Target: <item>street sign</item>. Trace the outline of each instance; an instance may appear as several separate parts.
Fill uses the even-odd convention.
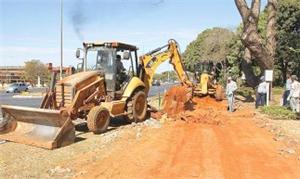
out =
[[[265,81],[270,82],[274,81],[273,80],[273,70],[265,70]]]
[[[273,70],[265,70],[265,80],[267,83],[267,99],[266,101],[267,105],[266,103],[267,107],[269,104],[269,100],[271,100],[272,90],[271,92],[272,88],[273,74]]]

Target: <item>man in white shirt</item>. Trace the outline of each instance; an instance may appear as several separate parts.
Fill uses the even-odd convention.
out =
[[[300,112],[299,105],[300,89],[300,83],[297,81],[298,79],[296,75],[292,75],[292,83],[289,98],[288,96],[288,101],[290,101],[290,105],[292,109],[293,112],[297,112],[298,114]]]
[[[228,77],[228,79],[226,87],[226,94],[228,101],[228,107],[230,112],[234,112],[234,92],[236,91],[237,87],[237,85],[235,81],[233,81],[231,77]]]
[[[265,78],[263,75],[260,79],[261,81],[258,86],[257,91],[256,100],[255,107],[258,108],[260,106],[264,106],[266,103],[267,87],[267,83],[265,82]]]

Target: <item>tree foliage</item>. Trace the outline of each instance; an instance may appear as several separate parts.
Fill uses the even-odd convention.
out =
[[[290,49],[291,47],[295,49],[300,49],[300,1],[294,0],[278,0],[278,6],[276,16],[277,45],[276,48],[274,68],[274,74],[275,84],[278,85],[283,84],[286,79],[286,74],[295,74],[300,76],[300,54],[296,53]],[[266,39],[266,29],[265,27],[267,23],[267,14],[265,9],[261,14],[258,24],[258,31],[262,39]]]
[[[235,35],[234,37],[229,44],[229,49],[226,58],[226,68],[228,69],[223,70],[223,73],[228,73],[226,74],[236,79],[242,75],[241,64],[241,59],[243,58],[245,49],[241,41],[240,36],[241,30],[239,27],[238,29],[235,33]]]
[[[234,33],[227,29],[223,28],[216,27],[212,29],[208,29],[199,34],[197,38],[188,45],[183,55],[184,63],[188,70],[193,71],[196,64],[200,62],[207,61],[220,62],[225,60],[229,50],[229,46],[231,42],[234,37]]]
[[[34,60],[34,59],[25,62],[25,79],[31,83],[33,84],[37,84],[38,76],[40,76],[41,82],[41,83],[45,83],[49,81],[50,77],[50,73],[45,64],[44,64],[39,60]]]
[[[158,73],[154,74],[154,75],[153,79],[156,80],[166,81],[171,80],[169,81],[174,81],[178,80],[178,77],[175,71],[164,71],[166,72]]]
[[[295,52],[291,50],[291,47],[295,49],[300,49],[300,1],[296,0],[281,0],[278,5],[277,22],[277,45],[275,63],[276,80],[277,84],[283,83],[285,81],[287,73],[294,74],[300,76],[300,54]]]
[[[277,9],[275,16],[275,25],[272,30],[276,29],[276,40],[275,53],[272,55],[274,60],[270,66],[273,66],[274,72],[275,85],[283,85],[287,73],[298,75],[300,77],[300,0],[278,0]],[[238,25],[237,29],[234,33],[230,32],[233,35],[230,41],[221,42],[223,48],[225,43],[226,44],[221,56],[225,55],[226,62],[224,66],[226,69],[222,71],[222,76],[230,75],[231,76],[238,79],[245,71],[251,72],[256,79],[258,80],[257,76],[262,75],[265,68],[262,68],[262,64],[258,62],[257,57],[251,54],[250,50],[246,48],[242,38],[244,33],[244,23]],[[214,28],[212,29],[208,29],[199,34],[197,38],[188,45],[183,55],[185,64],[189,70],[194,71],[194,65],[202,61],[216,59],[215,57],[221,54],[210,49],[216,49],[216,43],[206,40],[209,36],[214,36],[213,29],[223,29],[221,28]],[[255,25],[257,29],[254,31],[259,39],[261,44],[266,48],[270,34],[267,33],[269,16],[268,9],[269,5],[260,12],[257,24]],[[254,47],[258,47],[261,45],[254,45]],[[296,49],[296,52],[290,49]],[[204,51],[208,49],[208,53]],[[253,87],[256,85],[249,85]]]

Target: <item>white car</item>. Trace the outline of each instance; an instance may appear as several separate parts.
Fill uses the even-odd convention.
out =
[[[6,88],[6,93],[15,93],[24,91],[28,91],[28,86],[24,83],[14,83],[10,85]]]

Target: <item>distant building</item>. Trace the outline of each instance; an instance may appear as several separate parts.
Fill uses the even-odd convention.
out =
[[[22,82],[26,82],[25,77],[25,67],[23,66],[0,66],[0,85],[4,83],[9,84],[7,83]],[[63,72],[64,76],[67,76],[73,74],[75,70],[74,67],[63,67]],[[52,63],[47,63],[49,64],[46,64],[49,71],[51,72],[55,72],[59,74],[60,68],[58,67],[54,67],[53,68]]]
[[[25,78],[24,76],[25,72],[24,70],[24,66],[0,66],[0,82],[3,83],[23,82],[25,82]]]
[[[71,66],[67,67],[63,67],[62,72],[65,76],[68,76],[74,74],[75,70],[75,68]],[[59,74],[60,73],[60,69],[59,65],[58,67],[53,67],[52,63],[47,63],[49,64],[46,64],[48,69],[50,72],[54,72]]]

